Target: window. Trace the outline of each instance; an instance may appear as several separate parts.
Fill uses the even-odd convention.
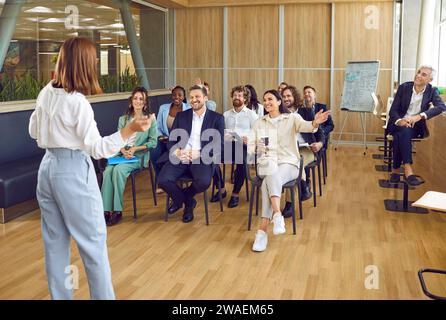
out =
[[[446,0],[442,0],[441,9],[441,20],[444,21],[446,20]]]
[[[45,1],[29,0],[24,4],[16,24],[16,28],[8,50],[7,56],[0,72],[0,101],[35,99],[41,88],[52,79],[59,49],[64,40],[71,37],[81,36],[90,38],[96,45],[99,59],[98,70],[101,86],[105,93],[122,92],[128,92],[141,83],[141,76],[137,75],[130,48],[119,9],[114,0],[104,1],[81,1],[49,0]],[[135,26],[137,40],[140,44],[151,89],[165,88],[165,43],[165,25],[166,13],[158,10],[131,2],[131,9],[132,19]],[[5,2],[0,0],[0,13]]]

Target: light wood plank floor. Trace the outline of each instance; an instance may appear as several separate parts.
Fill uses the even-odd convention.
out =
[[[343,146],[329,152],[329,177],[323,189],[323,197],[318,197],[318,206],[314,209],[310,200],[304,203],[304,220],[297,222],[297,235],[292,235],[291,221],[287,220],[287,234],[275,237],[270,229],[268,250],[263,253],[252,253],[251,248],[258,220],[255,216],[252,231],[247,231],[247,204],[243,195],[242,205],[235,209],[226,209],[220,214],[217,203],[210,206],[210,226],[205,225],[203,203],[198,204],[195,221],[187,225],[181,222],[181,213],[172,216],[168,223],[163,222],[165,195],[161,196],[158,207],[154,207],[146,174],[137,180],[139,219],[135,222],[132,217],[131,187],[126,188],[124,218],[121,223],[108,229],[108,245],[115,289],[118,299],[426,299],[421,290],[416,272],[423,267],[446,268],[446,215],[434,211],[426,215],[390,213],[384,210],[383,199],[403,196],[401,190],[380,189],[376,181],[386,175],[375,171],[374,166],[380,162],[372,159],[373,148],[365,157],[359,147]],[[5,225],[0,225],[0,299],[48,299],[39,212],[35,211]],[[80,268],[80,288],[75,293],[75,299],[89,299],[88,286],[83,267],[76,247],[73,243],[73,263]],[[364,282],[366,278],[365,267],[375,265],[379,271],[379,290],[365,289]],[[446,295],[446,281],[443,277],[428,277],[429,284],[437,294]],[[413,200],[428,190],[446,191],[428,183],[416,190],[409,195]]]

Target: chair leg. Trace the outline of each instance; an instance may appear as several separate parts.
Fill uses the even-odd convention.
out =
[[[296,232],[296,221],[295,204],[295,198],[294,200],[295,195],[294,186],[291,188],[290,189],[291,197],[292,211],[293,229],[293,233],[295,236]]]
[[[169,202],[170,198],[168,194],[166,192],[167,197],[166,195],[166,202],[165,217],[165,222],[169,221],[168,220],[168,216]]]
[[[249,203],[248,220],[248,230],[251,230],[252,215],[252,211],[254,202],[254,193],[256,188],[253,183],[251,186],[251,195]]]
[[[234,163],[232,163],[231,166],[231,183],[234,184]]]
[[[133,206],[134,212],[134,219],[137,219],[136,199],[136,195],[135,180],[135,175],[132,172],[131,176],[132,188]]]
[[[315,166],[311,167],[312,176],[313,192],[313,197],[314,207],[316,207],[316,183],[315,179],[316,179],[315,167],[313,167]]]
[[[321,175],[321,171],[320,164],[317,166],[318,170],[318,174],[319,190],[320,196],[322,196],[322,188]]]
[[[322,161],[323,177],[323,182],[325,186],[326,183],[326,179],[327,175],[326,168],[327,170],[326,165],[326,152],[325,150],[322,157]]]
[[[259,198],[260,187],[256,187],[256,216],[258,216]]]
[[[218,185],[217,184],[218,192],[220,208],[220,211],[223,212],[223,201],[222,197],[221,188],[224,187],[220,185],[221,179],[220,175],[219,177],[218,175],[218,183],[217,181]]]
[[[207,191],[206,189],[203,193],[204,197],[205,213],[206,225],[209,225],[209,221],[208,208],[208,198]]]
[[[249,181],[247,176],[245,179],[246,196],[246,198],[248,202],[250,198],[249,195]]]
[[[149,162],[149,166],[148,170],[150,175],[151,184],[152,188],[152,193],[154,201],[154,205],[157,206],[156,186],[156,184],[153,175],[152,166],[150,160]]]
[[[302,200],[301,197],[301,180],[299,180],[297,184],[298,190],[298,198],[299,210],[300,218],[302,221],[303,217]]]

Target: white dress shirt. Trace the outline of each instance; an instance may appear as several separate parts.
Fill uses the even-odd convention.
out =
[[[43,149],[52,148],[65,148],[75,150],[82,150],[96,159],[112,157],[126,144],[119,132],[103,138],[98,131],[91,105],[83,94],[77,92],[71,93],[67,93],[64,89],[58,88],[54,88],[51,81],[39,94],[36,103],[36,108],[31,116],[29,126],[29,133],[32,138],[37,140],[38,146]]]
[[[185,150],[201,150],[201,131],[203,123],[204,118],[206,113],[206,108],[205,106],[203,114],[199,116],[194,110],[193,112],[192,127],[190,136],[187,144]]]
[[[426,87],[419,93],[416,92],[415,87],[413,87],[411,99],[408,109],[404,117],[405,118],[407,118],[411,116],[419,114],[426,119],[427,117],[425,113],[420,113],[423,96],[426,89]],[[396,124],[403,119],[399,119],[394,123]]]
[[[258,116],[256,112],[250,109],[245,106],[238,112],[233,108],[227,111],[223,114],[225,121],[225,127],[227,131],[236,132],[240,136],[246,135],[251,129],[253,124],[258,118]]]

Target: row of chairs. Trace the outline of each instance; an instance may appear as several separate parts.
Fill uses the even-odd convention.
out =
[[[316,168],[318,173],[319,195],[322,196],[322,178],[324,184],[326,183],[327,171],[327,154],[326,149],[322,149],[317,155],[317,159],[308,165],[311,171],[311,178],[313,182],[313,199],[314,207],[316,207]],[[245,165],[246,175],[245,185],[246,191],[246,197],[249,202],[249,206],[248,231],[251,227],[252,215],[252,210],[254,202],[254,194],[256,195],[255,199],[256,205],[256,215],[258,215],[259,201],[259,192],[262,181],[257,174],[251,177],[249,165]],[[147,167],[142,166],[130,173],[132,189],[133,209],[134,219],[137,219],[136,188],[135,183],[137,175],[147,171],[149,174],[154,205],[157,206],[156,183],[154,176],[153,164],[150,159]],[[299,211],[300,219],[303,219],[303,214],[301,198],[301,183],[303,158],[301,158],[300,172],[298,178],[289,182],[283,186],[283,190],[289,189],[291,194],[293,213],[293,232],[295,235],[295,205],[294,201],[295,197],[295,190],[298,190]],[[212,194],[217,190],[219,197],[220,212],[223,212],[223,203],[221,194],[220,177],[220,172],[216,166],[214,172],[217,176],[217,184],[212,183]],[[207,189],[203,194],[206,224],[209,224],[208,201]],[[177,181],[183,186],[193,181],[192,177],[186,174]],[[167,194],[165,216],[165,221],[168,221],[169,196]],[[231,165],[231,182],[233,179],[233,173],[234,165]],[[223,165],[223,177],[225,177],[225,165]],[[104,169],[106,164],[102,164],[100,168]],[[249,184],[251,187],[251,193],[249,193]],[[322,175],[321,173],[322,166]]]

